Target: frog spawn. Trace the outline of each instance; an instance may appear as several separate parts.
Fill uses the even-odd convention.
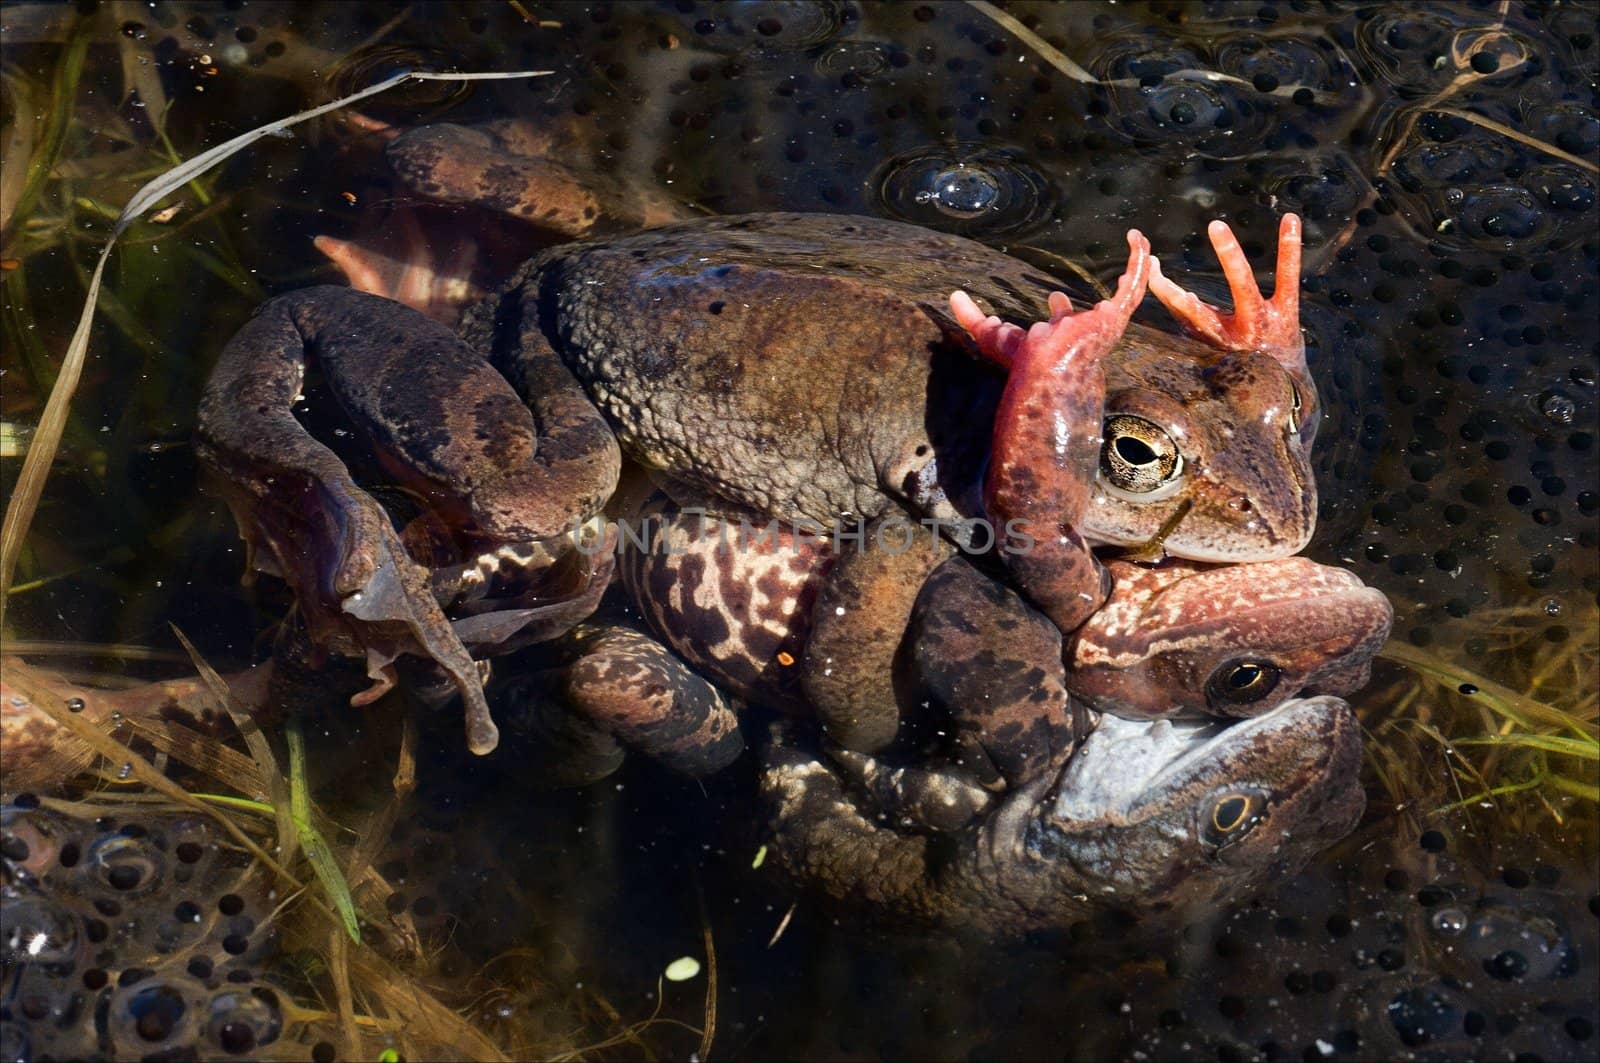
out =
[[[6,1058],[145,1058],[165,1052],[196,1048],[209,1056],[238,1059],[275,1043],[285,1031],[278,989],[260,979],[259,966],[272,957],[277,943],[266,925],[270,905],[241,855],[210,821],[188,814],[152,814],[90,820],[44,808],[32,794],[16,794],[0,806],[4,863],[0,883],[5,915],[0,951]]]

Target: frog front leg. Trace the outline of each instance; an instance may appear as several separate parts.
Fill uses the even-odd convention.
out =
[[[862,531],[860,542],[840,555],[822,583],[813,610],[804,659],[803,688],[831,740],[846,749],[870,753],[893,742],[901,719],[893,679],[895,658],[906,631],[916,599],[929,573],[949,556],[953,547],[926,527],[896,516],[871,523]]]
[[[1007,544],[1005,560],[1018,587],[1064,632],[1070,632],[1097,609],[1108,593],[1108,582],[1081,531],[1099,461],[1106,388],[1101,362],[1121,338],[1146,289],[1152,261],[1148,241],[1136,230],[1128,231],[1129,261],[1112,298],[1075,314],[1063,293],[1050,298],[1051,318],[1026,330],[984,314],[963,291],[951,295],[954,318],[973,336],[981,352],[1008,369],[1008,379],[995,415],[989,463],[983,486],[985,508],[990,519],[1005,524],[994,533]]]
[[[1299,287],[1302,253],[1302,221],[1291,212],[1280,219],[1274,292],[1270,300],[1262,295],[1239,242],[1226,223],[1216,219],[1208,227],[1208,236],[1228,282],[1234,310],[1227,314],[1163,276],[1159,259],[1152,258],[1148,289],[1189,332],[1223,351],[1260,351],[1277,360],[1296,382],[1295,412],[1300,438],[1309,449],[1317,426],[1316,392],[1306,364],[1304,341],[1299,322]]]
[[[530,382],[547,389],[523,401],[479,355],[440,324],[394,303],[341,288],[312,288],[270,300],[224,349],[201,397],[196,451],[235,516],[256,568],[289,581],[317,645],[366,658],[374,686],[351,700],[358,705],[372,701],[394,683],[393,660],[405,652],[432,659],[450,675],[466,703],[469,746],[479,754],[494,749],[497,738],[473,661],[436,600],[429,570],[411,557],[382,507],[357,485],[338,455],[310,435],[294,415],[309,365],[317,365],[328,391],[370,441],[379,461],[431,510],[480,537],[501,541],[552,539],[588,518],[615,486],[621,455],[602,418],[569,375],[563,382],[548,371]]]
[[[1087,725],[1076,719],[1068,697],[1061,631],[1007,586],[983,573],[964,557],[955,556],[944,562],[926,581],[916,603],[908,636],[917,690],[954,726],[958,761],[978,778],[997,774],[1006,786],[1016,786],[1031,779],[1067,754]]]

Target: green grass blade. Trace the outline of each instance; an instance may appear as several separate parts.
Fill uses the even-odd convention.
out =
[[[1553,735],[1531,734],[1511,734],[1471,738],[1454,739],[1452,744],[1459,746],[1509,746],[1529,748],[1589,760],[1600,760],[1600,746],[1590,739],[1576,739]]]
[[[269,804],[244,798],[228,795],[205,793],[193,793],[194,798],[222,806],[255,813],[271,818],[276,817],[276,810]]]
[[[304,740],[299,720],[291,718],[286,727],[289,756],[290,817],[309,862],[339,915],[350,938],[360,944],[360,933],[357,914],[347,882],[334,859],[330,848],[312,822],[310,802],[306,778]]]
[[[1600,786],[1590,783],[1579,782],[1559,775],[1551,775],[1545,781],[1551,787],[1562,792],[1588,801],[1600,805]]]
[[[0,220],[8,226],[25,222],[48,181],[60,155],[75,108],[77,89],[91,38],[93,20],[85,18],[79,21],[56,68],[50,97],[51,109],[46,121],[44,136],[28,163],[27,175],[9,218]]]

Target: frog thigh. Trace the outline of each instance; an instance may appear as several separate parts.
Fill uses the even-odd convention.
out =
[[[467,708],[469,746],[479,754],[493,750],[497,739],[474,664],[433,598],[427,572],[407,555],[383,508],[356,485],[340,458],[305,431],[292,412],[303,382],[308,350],[339,345],[346,335],[372,336],[372,328],[354,330],[343,327],[366,312],[405,308],[343,289],[317,288],[269,300],[226,346],[210,378],[200,404],[196,450],[241,527],[258,569],[281,574],[290,584],[318,644],[366,656],[374,686],[356,699],[363,704],[393,685],[392,661],[405,652],[433,659],[453,677]],[[432,329],[440,327],[416,315]]]
[[[569,639],[581,655],[568,669],[563,686],[564,699],[575,710],[623,743],[686,775],[701,776],[720,770],[742,753],[743,741],[736,717],[713,685],[694,673],[661,644],[640,631],[619,627],[580,627]]]
[[[893,681],[894,661],[923,581],[953,548],[926,527],[901,517],[887,517],[867,525],[857,546],[842,553],[816,596],[802,682],[806,696],[817,712],[831,740],[847,750],[873,752],[893,742],[900,721]]]

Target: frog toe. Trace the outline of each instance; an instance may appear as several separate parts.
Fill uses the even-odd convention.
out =
[[[481,256],[476,241],[452,239],[447,252],[441,253],[428,236],[414,209],[402,208],[389,215],[380,229],[350,240],[323,235],[315,237],[312,245],[340,271],[353,289],[404,304],[446,324],[453,324],[464,307],[480,299],[487,291],[477,280]]]
[[[1136,229],[1127,233],[1130,252],[1128,263],[1112,297],[1082,312],[1073,312],[1068,295],[1058,291],[1049,295],[1050,320],[1037,322],[1026,330],[983,312],[965,291],[952,292],[950,304],[953,317],[973,338],[982,354],[1008,369],[1059,364],[1071,359],[1096,362],[1107,354],[1121,338],[1134,311],[1145,294],[1153,263],[1147,239]]]

